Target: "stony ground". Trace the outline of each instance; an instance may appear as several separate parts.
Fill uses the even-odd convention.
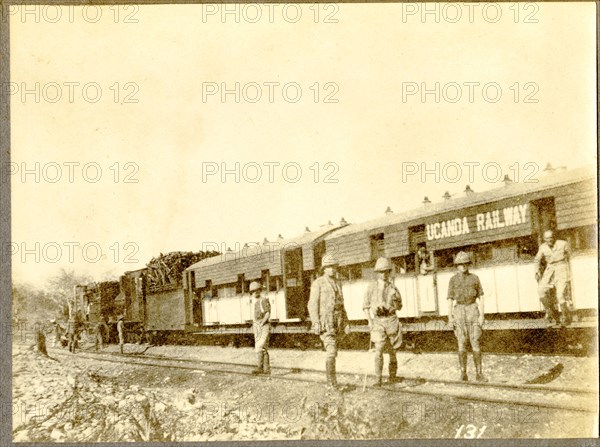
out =
[[[594,435],[594,415],[507,405],[475,403],[457,399],[426,397],[377,390],[356,388],[343,394],[327,393],[325,385],[218,373],[209,373],[100,362],[82,358],[72,354],[58,355],[52,348],[48,359],[25,346],[14,344],[13,349],[13,438],[15,442],[89,441],[200,441],[225,440],[423,438],[508,438],[588,437]]]

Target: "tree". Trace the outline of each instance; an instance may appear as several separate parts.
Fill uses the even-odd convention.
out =
[[[72,270],[67,271],[63,267],[57,274],[48,280],[47,289],[49,296],[55,303],[63,308],[67,307],[69,309],[73,305],[74,295],[74,290],[76,285],[84,285],[92,282],[92,278],[89,275],[76,273]]]

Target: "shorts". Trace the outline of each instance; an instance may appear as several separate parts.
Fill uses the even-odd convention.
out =
[[[398,317],[395,315],[385,317],[375,317],[373,321],[373,326],[371,332],[371,340],[375,345],[376,349],[380,349],[383,350],[386,340],[389,340],[391,345],[394,350],[399,350],[402,344],[402,333],[400,323]]]
[[[478,321],[479,317],[479,308],[477,303],[473,303],[468,305],[462,304],[456,304],[454,308],[455,333],[458,343],[458,351],[466,351],[466,346],[467,340],[469,340],[473,351],[477,352],[480,351],[480,346],[479,341],[482,334],[482,329]]]
[[[253,326],[255,345],[255,352],[267,351],[270,333],[270,324],[259,325],[261,323],[254,323]]]

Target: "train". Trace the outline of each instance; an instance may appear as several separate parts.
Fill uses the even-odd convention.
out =
[[[147,269],[125,272],[119,280],[119,293],[113,297],[115,306],[105,303],[96,316],[119,312],[134,332],[156,334],[251,334],[252,303],[248,288],[251,281],[260,281],[271,304],[271,321],[274,333],[308,333],[310,326],[307,305],[312,281],[320,275],[321,259],[325,253],[333,253],[339,264],[338,273],[352,332],[368,331],[362,306],[363,296],[368,284],[375,276],[373,269],[376,259],[384,255],[393,263],[392,279],[402,295],[403,307],[399,314],[404,331],[448,331],[446,298],[449,280],[454,273],[453,258],[460,251],[468,251],[473,258],[472,271],[479,276],[483,287],[487,329],[544,328],[543,309],[538,296],[533,262],[545,230],[553,229],[557,238],[568,241],[572,250],[570,292],[576,311],[576,319],[572,327],[596,327],[598,303],[597,200],[597,172],[587,167],[570,170],[548,168],[543,177],[531,182],[513,182],[507,177],[496,188],[476,193],[468,186],[460,197],[446,193],[441,201],[434,203],[425,197],[421,207],[396,213],[389,208],[380,216],[366,222],[348,223],[343,218],[337,223],[330,222],[293,238],[245,244],[241,249],[208,256],[186,267],[178,280],[161,287],[149,287]],[[96,298],[99,307],[103,301]]]

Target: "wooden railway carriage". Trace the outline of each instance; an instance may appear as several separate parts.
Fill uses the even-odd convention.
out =
[[[541,327],[543,323],[534,272],[534,258],[546,229],[554,229],[558,238],[567,240],[572,248],[570,292],[576,308],[594,316],[590,321],[574,325],[593,325],[598,307],[597,211],[596,172],[584,169],[550,173],[534,183],[507,183],[492,190],[475,194],[468,186],[463,197],[449,198],[438,204],[425,203],[421,208],[397,214],[388,212],[380,218],[357,224],[326,225],[295,238],[247,245],[239,251],[231,251],[199,261],[184,270],[180,281],[149,287],[146,277],[147,269],[127,272],[121,277],[119,297],[107,289],[99,295],[93,287],[79,286],[75,293],[80,309],[90,309],[90,318],[115,315],[118,306],[125,315],[126,324],[143,325],[146,332],[163,332],[244,333],[252,319],[252,301],[248,289],[251,281],[260,279],[271,304],[271,319],[280,323],[273,331],[302,332],[307,330],[307,305],[311,283],[319,274],[321,259],[326,250],[333,251],[339,262],[346,309],[356,331],[364,331],[363,296],[369,280],[374,279],[373,266],[379,256],[389,256],[394,266],[393,278],[402,295],[404,306],[400,314],[408,331],[446,330],[447,286],[454,272],[453,259],[457,251],[466,250],[473,254],[473,268],[483,284],[488,329]]]
[[[541,311],[534,274],[533,260],[546,229],[554,229],[557,237],[568,241],[573,251],[571,265],[572,273],[571,292],[576,309],[597,309],[597,238],[596,177],[594,171],[579,170],[550,173],[535,183],[509,183],[490,191],[475,193],[468,188],[464,197],[447,199],[437,205],[425,202],[422,208],[399,214],[389,213],[378,219],[340,229],[325,238],[326,247],[336,253],[341,265],[341,273],[346,279],[343,284],[346,309],[351,320],[363,320],[362,300],[368,281],[374,277],[373,264],[380,255],[392,258],[394,266],[394,280],[403,297],[404,305],[400,316],[410,320],[422,317],[435,324],[411,326],[413,330],[442,329],[441,318],[447,315],[447,289],[450,278],[455,272],[453,257],[459,251],[468,249],[474,256],[474,270],[482,281],[486,313],[521,318],[518,314]]]
[[[264,290],[271,303],[271,320],[291,324],[305,320],[307,316],[307,306],[311,282],[317,275],[325,248],[324,237],[338,228],[331,223],[313,231],[308,230],[302,235],[292,239],[279,238],[276,242],[266,242],[262,244],[246,245],[242,250],[235,252],[229,251],[219,256],[203,260],[189,267],[184,274],[184,286],[189,319],[190,323],[197,327],[201,326],[244,325],[252,321],[252,300],[248,290],[251,281],[258,280],[263,284]]]

